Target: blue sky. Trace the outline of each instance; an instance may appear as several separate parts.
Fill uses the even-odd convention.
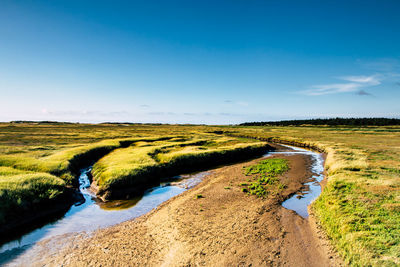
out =
[[[2,0],[0,6],[0,121],[19,120],[47,120],[93,122],[112,121],[227,124],[240,122],[341,116],[372,117],[400,117],[400,33],[400,1],[39,1],[14,1]]]

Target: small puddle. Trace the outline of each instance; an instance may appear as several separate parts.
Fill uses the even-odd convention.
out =
[[[269,155],[278,154],[287,154],[285,155],[298,154],[309,155],[312,161],[311,165],[311,169],[312,175],[304,185],[301,191],[296,193],[291,197],[282,203],[282,206],[288,209],[293,210],[297,213],[304,218],[306,218],[309,216],[307,208],[321,193],[321,188],[320,183],[324,177],[324,160],[321,153],[315,152],[300,148],[285,145],[281,145],[288,148],[291,150],[286,151],[270,152]]]
[[[0,266],[7,263],[14,263],[18,256],[33,248],[36,243],[49,238],[75,232],[91,232],[100,228],[108,227],[140,216],[147,213],[169,199],[200,183],[205,176],[210,173],[209,171],[177,176],[161,181],[160,185],[152,188],[146,191],[143,196],[127,200],[119,200],[107,202],[106,203],[99,201],[89,189],[90,185],[90,181],[88,177],[91,167],[81,170],[79,178],[80,190],[84,199],[78,203],[74,204],[63,217],[54,222],[49,223],[5,244],[0,247]]]

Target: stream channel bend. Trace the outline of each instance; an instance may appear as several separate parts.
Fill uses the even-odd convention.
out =
[[[148,190],[140,197],[127,200],[122,200],[112,201],[104,203],[97,199],[93,193],[89,190],[90,182],[88,174],[91,170],[91,166],[81,170],[79,178],[80,190],[84,200],[74,204],[62,217],[54,221],[21,236],[0,246],[0,265],[7,264],[13,265],[18,263],[18,258],[33,249],[38,242],[54,237],[72,233],[85,232],[90,233],[97,229],[111,226],[138,217],[147,213],[169,199],[197,185],[211,171],[205,171],[192,174],[181,175],[162,180],[159,186],[154,187]],[[307,207],[321,192],[321,188],[320,183],[324,177],[324,160],[321,154],[316,152],[290,146],[282,145],[283,149],[265,154],[263,158],[276,154],[303,154],[309,156],[311,160],[311,167],[312,176],[304,185],[303,189],[282,203],[283,207],[296,211],[301,216],[305,218],[308,217]]]

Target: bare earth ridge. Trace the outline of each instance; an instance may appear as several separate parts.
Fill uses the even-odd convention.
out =
[[[247,179],[243,174],[242,168],[260,160],[217,168],[197,186],[169,200],[153,211],[139,218],[105,229],[99,230],[90,236],[82,234],[68,237],[69,242],[61,241],[65,244],[60,251],[45,248],[54,245],[55,240],[42,243],[43,248],[38,259],[29,259],[29,264],[55,266],[200,266],[339,266],[343,265],[316,224],[313,218],[304,219],[292,211],[283,208],[280,204],[284,199],[301,188],[303,182],[311,175],[306,166],[310,165],[310,159],[303,155],[274,156],[289,159],[291,169],[279,179],[288,186],[280,195],[263,199],[243,193],[239,184]],[[205,197],[196,199],[198,193]]]

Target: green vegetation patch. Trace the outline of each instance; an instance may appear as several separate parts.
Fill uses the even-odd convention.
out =
[[[20,170],[53,174],[64,179],[69,184],[73,183],[74,174],[84,162],[96,155],[103,155],[120,146],[120,142],[117,140],[106,140],[94,144],[82,145],[77,147],[57,150],[56,152],[50,155],[42,157],[38,157],[29,153],[30,152],[8,155],[0,155],[0,166],[5,166],[14,168]]]
[[[243,173],[247,176],[252,176],[253,180],[249,184],[245,183],[241,183],[242,186],[247,186],[241,191],[246,192],[251,195],[255,195],[259,197],[265,197],[268,193],[270,186],[275,185],[279,182],[278,176],[284,173],[289,170],[289,165],[287,159],[275,158],[263,160],[256,164],[245,168]],[[283,186],[278,186],[281,188]]]
[[[58,177],[45,173],[31,173],[18,170],[13,170],[9,168],[0,167],[0,225],[14,220],[25,212],[33,212],[37,206],[48,204],[49,202],[56,201],[61,198],[66,189],[64,181]]]
[[[236,138],[226,137],[221,137],[213,135],[206,139],[194,136],[181,140],[173,139],[154,142],[141,142],[135,143],[128,147],[117,149],[104,157],[95,164],[92,172],[94,180],[98,187],[98,194],[106,198],[110,198],[121,197],[117,191],[130,191],[141,190],[151,184],[158,181],[159,178],[178,174],[182,172],[189,171],[210,166],[214,166],[218,163],[230,162],[256,154],[262,154],[267,148],[266,142],[252,141],[240,142]]]

